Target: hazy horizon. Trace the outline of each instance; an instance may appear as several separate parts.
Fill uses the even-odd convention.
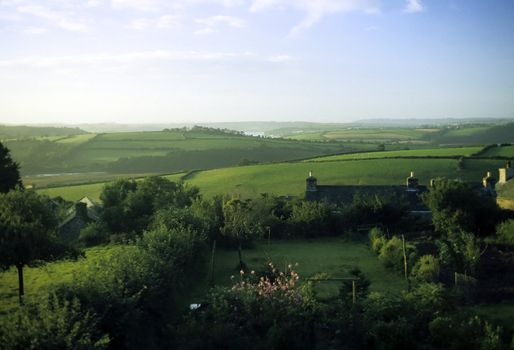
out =
[[[487,2],[476,0],[159,0],[0,0],[0,123],[17,124],[171,124],[285,121],[344,123],[370,119],[512,118],[514,107],[514,2],[506,0]]]

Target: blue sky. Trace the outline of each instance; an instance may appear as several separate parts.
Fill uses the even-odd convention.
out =
[[[88,0],[0,0],[0,122],[17,123],[79,123],[116,122],[127,123],[245,121],[252,120],[342,122],[370,118],[514,117],[514,1],[508,0]]]

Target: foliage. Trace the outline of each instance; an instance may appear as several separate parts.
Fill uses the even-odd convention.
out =
[[[404,271],[404,259],[403,244],[402,239],[394,235],[391,239],[387,240],[380,250],[378,258],[379,260],[385,267],[394,269],[398,271]],[[416,251],[414,247],[410,244],[406,244],[405,249],[407,258],[408,266],[412,266],[414,261],[416,260]]]
[[[440,316],[431,321],[429,325],[430,333],[434,343],[436,345],[446,349],[457,350],[465,350],[470,349],[485,350],[502,349],[502,343],[501,339],[502,331],[501,327],[494,327],[486,321],[481,320],[478,316],[459,315],[453,316]]]
[[[14,265],[19,266],[29,265],[41,260],[47,260],[53,258],[54,253],[52,250],[56,245],[56,235],[57,221],[55,216],[49,207],[47,198],[38,195],[32,191],[13,190],[0,196],[0,267],[4,269]]]
[[[481,235],[485,235],[494,232],[494,226],[498,218],[499,212],[497,205],[493,200],[481,197],[467,185],[464,182],[447,180],[442,178],[436,180],[430,190],[422,195],[423,200],[432,212],[433,218],[433,223],[437,231],[448,235],[461,230],[475,233]]]
[[[108,242],[109,236],[105,227],[101,222],[90,222],[85,228],[81,230],[79,235],[78,240],[80,244],[86,247],[90,247],[102,244]]]
[[[432,255],[422,255],[419,259],[414,266],[411,272],[412,277],[419,282],[437,282],[439,279],[440,268],[440,264],[438,258]]]
[[[56,296],[51,294],[47,299],[37,303],[31,303],[19,308],[16,312],[10,314],[0,320],[0,342],[4,350],[25,349],[46,349],[50,350],[59,349],[106,349],[110,341],[108,337],[98,332],[96,328],[98,318],[93,313],[82,310],[80,303],[76,298],[71,301],[60,301]]]
[[[342,213],[343,221],[346,226],[354,227],[365,224],[365,225],[378,224],[388,226],[390,227],[399,222],[401,218],[405,215],[407,207],[401,199],[397,199],[390,196],[382,195],[362,195],[358,194],[355,195],[351,204],[345,206]]]
[[[299,201],[293,204],[291,216],[287,219],[294,236],[311,237],[317,237],[325,235],[332,235],[337,234],[337,225],[335,216],[331,213],[331,207],[327,204],[323,202],[307,201]]]
[[[480,261],[481,254],[480,245],[476,237],[470,233],[462,231],[451,235],[452,239],[442,239],[438,241],[439,255],[440,259],[443,264],[452,268],[457,272],[461,273],[474,275]]]
[[[186,288],[202,270],[203,258],[203,236],[187,227],[180,226],[169,229],[162,225],[144,233],[135,244],[122,247],[112,254],[87,265],[85,269],[75,276],[71,284],[60,286],[58,293],[67,300],[79,299],[84,308],[94,311],[99,317],[98,327],[111,338],[113,347],[132,348],[165,346],[166,341],[166,324],[177,316],[177,301],[178,293]]]
[[[102,219],[110,233],[116,233],[139,234],[148,227],[152,219],[153,215],[157,210],[174,207],[181,208],[191,205],[194,199],[199,197],[198,190],[194,187],[188,187],[181,183],[176,183],[161,177],[148,177],[144,181],[138,182],[127,180],[119,180],[113,183],[106,185],[101,195],[101,199],[104,204],[104,209],[102,215]]]
[[[22,185],[19,172],[19,165],[12,160],[9,149],[0,142],[0,193],[5,193],[17,187]]]
[[[387,240],[385,236],[383,231],[381,229],[377,227],[373,227],[369,232],[368,237],[369,237],[370,249],[374,254],[379,254],[382,248],[387,242]]]
[[[498,225],[496,231],[497,233],[497,237],[500,242],[511,245],[514,245],[514,219],[512,219],[504,222]]]
[[[259,276],[253,271],[247,274],[241,271],[240,281],[234,284],[232,288],[215,288],[208,297],[208,306],[191,313],[179,330],[182,346],[191,349],[215,349],[219,348],[230,349],[248,348],[253,349],[307,349],[312,348],[314,339],[314,328],[318,311],[318,304],[314,298],[310,283],[299,287],[298,283],[299,277],[290,265],[285,272],[278,271],[271,263],[270,268],[273,276]]]

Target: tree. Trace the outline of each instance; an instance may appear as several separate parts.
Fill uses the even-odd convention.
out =
[[[15,266],[18,270],[19,286],[19,296],[21,301],[24,294],[23,275],[23,267],[41,261],[52,259],[56,244],[56,235],[57,221],[56,217],[49,207],[46,200],[32,191],[13,190],[5,194],[0,194],[0,268],[5,269]]]
[[[5,193],[12,189],[16,188],[17,186],[21,186],[21,183],[19,171],[19,165],[15,162],[11,158],[9,149],[0,142],[0,193]]]
[[[458,181],[443,179],[437,179],[429,191],[422,195],[423,200],[432,212],[433,216],[433,223],[437,231],[444,234],[449,235],[456,232],[465,231],[481,235],[485,235],[493,232],[499,213],[498,207],[494,201],[488,198],[483,198],[466,184],[462,182]]]
[[[238,269],[244,270],[246,265],[243,261],[242,254],[242,247],[243,241],[249,238],[251,231],[248,218],[249,206],[250,200],[244,201],[234,198],[224,203],[223,207],[224,221],[224,226],[222,229],[222,234],[235,239],[237,242],[239,263],[238,264]]]

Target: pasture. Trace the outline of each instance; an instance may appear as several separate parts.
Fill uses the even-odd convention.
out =
[[[511,145],[507,146],[493,147],[485,149],[480,155],[480,156],[487,157],[503,157],[514,158],[514,145]]]
[[[312,161],[332,161],[354,159],[363,159],[386,158],[416,157],[447,157],[470,156],[482,150],[482,147],[456,147],[452,148],[446,148],[424,149],[410,150],[388,151],[381,151],[360,153],[346,154],[322,157],[312,159]]]
[[[305,179],[311,170],[317,178],[319,184],[346,185],[398,185],[403,184],[410,171],[414,171],[422,184],[428,184],[430,179],[438,177],[459,178],[464,181],[479,182],[487,171],[492,171],[494,175],[498,168],[503,165],[503,160],[475,159],[465,159],[464,164],[464,169],[458,169],[458,159],[387,159],[379,159],[345,160],[325,162],[314,161],[308,162],[287,162],[223,168],[193,172],[184,178],[185,183],[199,187],[202,193],[207,197],[219,194],[236,194],[245,197],[254,197],[264,193],[279,195],[303,196],[305,188]],[[103,184],[88,184],[86,185],[66,186],[39,190],[39,192],[53,196],[59,195],[66,199],[78,199],[85,195],[98,199]],[[175,181],[181,179],[181,174],[175,174],[167,177]]]

